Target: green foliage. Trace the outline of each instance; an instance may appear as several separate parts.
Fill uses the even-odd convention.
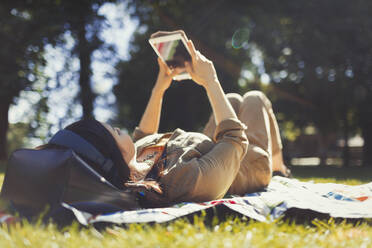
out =
[[[2,76],[0,82],[1,89],[0,94],[1,100],[14,100],[14,97],[18,96],[20,92],[25,89],[32,90],[31,85],[39,79],[41,75],[41,68],[46,64],[43,55],[46,44],[56,44],[62,41],[59,36],[64,30],[64,28],[55,24],[56,16],[52,14],[51,9],[45,8],[39,4],[35,4],[36,1],[29,1],[26,3],[10,1],[3,1],[0,5],[0,18],[2,24],[0,28],[0,46],[1,44],[0,68]]]
[[[270,74],[275,86],[273,93],[285,93],[289,96],[274,98],[277,109],[285,115],[284,119],[294,121],[299,128],[309,124],[314,124],[320,133],[323,143],[322,150],[327,149],[333,136],[341,136],[346,140],[361,128],[365,142],[365,155],[371,150],[369,142],[372,138],[368,135],[372,122],[371,117],[370,102],[372,90],[370,83],[370,70],[366,70],[369,66],[371,48],[370,44],[372,36],[370,32],[372,25],[369,14],[364,10],[370,6],[370,2],[361,0],[356,2],[337,1],[311,2],[307,1],[283,1],[271,7],[258,6],[266,12],[264,16],[257,15],[253,18],[257,25],[252,32],[252,37],[264,51],[265,67]]]
[[[292,130],[302,130],[309,125],[314,125],[320,136],[319,152],[325,154],[331,143],[338,137],[348,138],[361,130],[365,141],[365,155],[372,156],[372,122],[370,70],[371,53],[372,23],[367,10],[371,3],[365,0],[359,0],[355,2],[334,0],[321,2],[305,1],[226,1],[137,1],[129,1],[129,9],[133,11],[133,17],[137,19],[141,27],[132,40],[130,60],[119,64],[119,83],[115,91],[119,105],[119,121],[132,127],[138,122],[150,93],[157,71],[153,53],[146,42],[151,33],[157,30],[168,30],[183,29],[195,42],[198,49],[214,61],[225,92],[236,91],[241,93],[253,89],[265,89],[274,103],[274,108],[280,115],[285,129],[289,122],[296,126],[283,132],[291,139],[298,135]],[[172,89],[168,92],[167,98],[176,97],[164,104],[166,124],[167,129],[182,125],[188,129],[196,130],[202,126],[209,111],[199,99],[203,96],[185,89],[183,95]],[[190,101],[189,109],[200,109],[198,113],[178,108],[187,100],[183,98],[186,93]],[[271,81],[269,87],[264,87],[260,82],[260,75],[266,73],[270,75]],[[191,120],[171,122],[182,115],[188,117],[197,115],[197,121]],[[176,86],[181,88],[182,83]]]
[[[89,118],[93,117],[93,107],[95,95],[92,91],[90,82],[91,72],[91,58],[94,51],[101,48],[107,54],[111,54],[114,50],[111,46],[104,44],[100,36],[102,30],[106,27],[105,18],[98,14],[99,7],[107,2],[115,2],[111,0],[87,0],[75,2],[71,1],[37,0],[29,1],[1,1],[0,6],[0,71],[2,75],[0,82],[0,160],[6,158],[6,135],[8,127],[8,113],[10,105],[16,102],[21,90],[34,91],[40,95],[40,99],[33,109],[35,113],[34,120],[30,120],[30,136],[37,136],[43,140],[48,134],[50,125],[46,122],[46,115],[49,110],[48,101],[48,95],[45,91],[52,90],[48,85],[48,80],[43,73],[43,68],[46,63],[44,56],[46,45],[51,45],[63,48],[66,41],[64,35],[68,32],[76,42],[71,50],[66,50],[67,56],[80,58],[79,80],[80,90],[79,98],[83,106],[84,117]],[[69,65],[65,65],[64,73],[71,72]],[[34,86],[37,81],[38,86]]]
[[[0,20],[1,24],[0,29],[0,70],[1,74],[0,85],[0,160],[5,158],[7,153],[6,144],[6,135],[8,127],[8,113],[10,104],[14,103],[21,91],[26,90],[31,91],[33,83],[42,78],[41,68],[46,64],[43,55],[46,43],[57,42],[61,30],[54,25],[44,25],[51,21],[49,10],[41,8],[28,3],[9,1],[3,1],[0,5]]]
[[[8,139],[9,151],[12,151],[19,148],[24,147],[25,143],[26,143],[25,140],[28,136],[29,134],[29,125],[25,123],[23,123],[19,122],[21,123],[12,124],[10,125],[7,137]]]
[[[105,17],[98,13],[99,8],[104,4],[108,2],[116,2],[113,0],[84,0],[82,1],[47,1],[47,6],[43,6],[43,8],[47,8],[56,16],[57,24],[58,25],[71,35],[75,42],[74,46],[71,51],[68,51],[71,55],[78,58],[80,67],[79,70],[78,82],[80,87],[79,93],[77,97],[82,106],[84,119],[88,119],[93,118],[94,103],[96,96],[92,89],[91,82],[92,71],[91,69],[93,52],[99,49],[103,52],[107,54],[106,57],[112,56],[114,48],[109,45],[105,44],[101,38],[101,32],[107,25]],[[42,5],[46,1],[41,1],[42,3],[35,1]]]
[[[300,134],[300,129],[296,126],[295,125],[293,121],[283,121],[281,127],[282,127],[282,131],[284,138],[285,136],[288,141],[295,141],[296,139]]]

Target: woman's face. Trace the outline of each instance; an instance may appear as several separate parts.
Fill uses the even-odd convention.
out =
[[[131,160],[135,159],[135,146],[133,141],[130,136],[126,133],[122,132],[119,128],[115,128],[110,125],[106,123],[102,123],[105,127],[112,135],[117,143],[120,150],[126,163],[129,165]]]

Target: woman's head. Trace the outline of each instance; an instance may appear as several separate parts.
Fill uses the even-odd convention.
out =
[[[129,166],[130,162],[134,159],[136,154],[135,150],[135,146],[132,139],[127,133],[123,132],[118,128],[117,127],[113,127],[110,125],[106,123],[102,123],[102,124],[111,134],[115,140],[121,152],[124,159]]]
[[[65,129],[73,132],[78,135],[84,139],[92,145],[107,159],[111,159],[114,164],[116,171],[119,175],[106,175],[106,179],[110,181],[111,177],[115,177],[119,176],[120,180],[123,183],[128,180],[129,176],[129,171],[127,159],[124,157],[128,158],[131,152],[130,145],[132,142],[129,136],[127,138],[125,134],[121,134],[116,130],[111,128],[109,125],[101,123],[95,120],[82,120],[71,124],[65,128]],[[89,161],[92,167],[102,174],[104,174],[98,166],[93,161]]]

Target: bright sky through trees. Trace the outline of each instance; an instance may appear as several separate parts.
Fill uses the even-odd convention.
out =
[[[114,66],[120,60],[128,59],[128,45],[132,34],[137,27],[137,23],[131,19],[125,8],[124,3],[118,4],[107,3],[100,8],[99,13],[106,16],[109,28],[105,29],[102,34],[103,39],[106,43],[115,45],[117,51],[116,56],[107,61],[102,61],[105,55],[98,50],[93,55],[93,68],[92,87],[98,95],[96,99],[94,112],[96,117],[99,121],[106,121],[114,115],[115,110],[111,108],[107,108],[107,104],[111,104],[115,102],[115,97],[111,92],[112,88],[115,83],[115,77],[107,77],[104,75],[114,73]],[[80,118],[82,114],[81,104],[72,104],[73,99],[76,95],[78,91],[77,77],[73,78],[70,72],[57,75],[63,69],[66,59],[70,59],[63,48],[48,46],[46,55],[47,65],[45,69],[46,76],[50,78],[48,85],[54,88],[57,84],[57,77],[62,87],[51,92],[48,102],[51,110],[47,117],[48,122],[53,123],[51,132],[56,132],[60,126],[59,120],[66,116],[69,108],[72,114],[72,119],[66,122],[71,122]],[[9,119],[10,123],[25,122],[29,122],[34,113],[33,106],[39,100],[39,96],[36,92],[24,91],[21,94],[16,104],[11,107],[9,115]],[[65,48],[69,49],[73,47],[73,40],[68,33],[64,35],[67,41]],[[75,57],[71,64],[73,73],[79,70],[79,62]],[[62,123],[65,125],[69,123]]]

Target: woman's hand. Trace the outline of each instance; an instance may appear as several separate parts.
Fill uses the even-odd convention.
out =
[[[218,82],[217,74],[212,61],[208,60],[205,56],[195,49],[193,42],[189,39],[187,43],[190,53],[191,53],[192,61],[190,62],[185,62],[186,71],[189,73],[194,81],[205,88],[209,86],[210,83]]]
[[[155,89],[163,93],[164,91],[168,89],[172,81],[173,77],[174,77],[180,73],[185,71],[185,68],[178,68],[170,69],[165,63],[165,62],[158,57],[159,72],[157,80]],[[178,30],[174,31],[159,31],[151,35],[151,38],[153,38],[174,34],[180,34],[187,40],[186,36],[183,30]]]
[[[169,87],[172,81],[173,80],[171,79],[184,70],[185,69],[178,68],[172,69],[174,70],[169,69],[167,65],[158,57],[158,59],[159,71],[157,80],[155,86],[156,91],[158,91],[162,93],[166,91]]]

